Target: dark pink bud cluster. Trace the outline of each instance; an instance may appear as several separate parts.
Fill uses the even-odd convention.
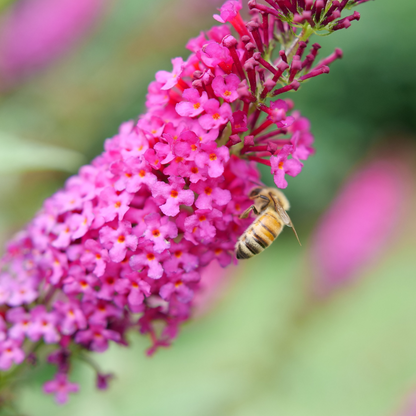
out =
[[[181,57],[172,60],[173,71],[159,71],[148,89],[147,110],[137,121],[122,124],[118,134],[105,142],[105,152],[68,180],[64,188],[47,200],[39,213],[9,244],[0,265],[0,369],[5,370],[26,360],[33,361],[35,350],[43,343],[55,345],[55,350],[47,360],[58,368],[55,379],[45,384],[45,392],[56,394],[58,402],[65,402],[68,393],[77,391],[77,386],[67,380],[73,356],[84,350],[104,352],[111,341],[127,345],[126,332],[133,327],[150,337],[149,355],[161,346],[168,346],[177,334],[179,325],[190,318],[194,296],[201,288],[201,272],[215,259],[223,268],[233,261],[235,243],[251,221],[238,217],[251,204],[247,194],[260,181],[256,162],[270,166],[277,187],[287,187],[285,175],[296,176],[302,171],[303,163],[314,151],[309,121],[293,110],[293,102],[281,95],[298,89],[305,80],[330,71],[327,65],[342,55],[339,50],[313,67],[320,45],[314,44],[304,58],[308,42],[287,20],[287,16],[304,9],[327,20],[339,7],[329,11],[338,2],[328,2],[324,11],[310,1],[267,1],[271,7],[249,2],[252,16],[250,22],[244,22],[239,13],[241,1],[228,0],[215,18],[224,24],[188,41],[187,47],[192,53],[185,62]],[[110,377],[97,370],[97,386],[104,389]],[[231,23],[237,33],[233,36],[227,22]],[[275,59],[271,57],[281,48]]]
[[[362,1],[353,0],[266,0],[270,7],[259,4],[254,0],[249,0],[249,8],[252,10],[257,10],[264,15],[268,15],[289,22],[295,26],[307,24],[315,30],[324,30],[335,31],[343,28],[347,28],[351,25],[351,21],[360,19],[360,15],[357,11],[351,15],[341,19],[341,14],[344,8],[354,6],[369,0],[360,0]]]

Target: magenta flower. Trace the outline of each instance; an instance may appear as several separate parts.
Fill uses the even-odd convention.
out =
[[[220,107],[220,103],[215,99],[210,99],[203,106],[206,113],[199,118],[199,122],[202,128],[209,130],[214,128],[218,128],[229,121],[232,116],[232,111],[230,105],[227,103],[223,103]]]
[[[57,373],[54,380],[49,381],[44,384],[44,392],[48,394],[55,394],[55,399],[58,404],[63,404],[67,402],[69,393],[77,393],[79,390],[79,386],[75,383],[68,382],[68,378],[66,374]]]
[[[152,196],[156,198],[160,197],[164,204],[160,206],[161,211],[168,216],[176,216],[179,212],[179,204],[190,206],[194,203],[194,197],[193,193],[189,190],[184,190],[185,181],[179,177],[169,177],[169,184],[161,182],[156,183],[152,188]]]
[[[226,23],[226,22],[230,21],[236,17],[239,11],[242,7],[241,1],[239,0],[228,0],[220,9],[220,15],[214,15],[214,19],[222,23]]]
[[[199,209],[213,209],[213,203],[217,206],[223,206],[229,203],[231,199],[231,195],[229,190],[222,189],[218,186],[221,181],[215,180],[207,180],[204,182],[200,181],[196,184],[191,185],[190,189],[199,194],[198,198],[195,202],[195,206]]]
[[[234,74],[224,76],[226,77],[220,76],[215,77],[212,82],[212,86],[215,93],[217,97],[223,98],[226,102],[230,103],[236,100],[239,96],[237,89],[241,81],[239,77]]]
[[[24,361],[25,355],[21,347],[21,342],[11,339],[7,339],[9,340],[0,341],[0,370],[7,370],[11,367],[13,362],[16,364],[19,364]]]
[[[117,229],[107,226],[103,227],[100,231],[100,242],[102,243],[103,247],[109,249],[109,254],[110,258],[113,262],[118,263],[122,261],[125,257],[128,249],[133,251],[136,249],[138,241],[136,236],[131,234],[132,227],[130,222],[125,221],[121,221]]]
[[[162,71],[158,71],[156,74],[156,80],[162,85],[161,90],[168,90],[174,87],[178,82],[183,71],[184,63],[182,58],[173,58],[172,61],[173,68],[172,72]]]
[[[287,159],[288,156],[291,150],[291,145],[285,145],[279,152],[277,156],[273,156],[270,158],[271,166],[271,172],[274,176],[274,181],[277,187],[283,189],[287,187],[287,182],[285,178],[285,174],[292,176],[297,176],[301,171],[303,165],[296,159]]]
[[[204,91],[201,96],[197,89],[192,88],[186,89],[183,93],[183,98],[187,101],[182,101],[176,105],[176,109],[177,113],[181,116],[188,117],[196,117],[204,111],[203,105],[208,99],[207,93]]]

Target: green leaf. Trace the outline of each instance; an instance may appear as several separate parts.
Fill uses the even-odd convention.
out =
[[[0,132],[0,173],[23,173],[33,171],[54,170],[72,173],[76,171],[80,165],[84,163],[84,158],[80,153],[59,147],[23,139],[4,133]]]

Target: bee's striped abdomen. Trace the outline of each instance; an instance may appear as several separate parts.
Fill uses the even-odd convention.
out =
[[[283,225],[278,216],[272,211],[267,211],[258,217],[255,221],[240,238],[236,246],[236,255],[237,259],[245,259],[250,258],[259,253],[269,246],[280,233],[283,227]]]

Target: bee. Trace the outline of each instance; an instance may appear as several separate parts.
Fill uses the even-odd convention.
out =
[[[285,225],[291,227],[300,245],[301,244],[292,222],[286,211],[291,207],[285,195],[279,189],[268,187],[256,187],[250,192],[249,197],[255,202],[239,216],[242,218],[247,218],[252,210],[257,217],[239,239],[235,249],[237,259],[247,259],[252,257],[266,249],[279,235]]]

